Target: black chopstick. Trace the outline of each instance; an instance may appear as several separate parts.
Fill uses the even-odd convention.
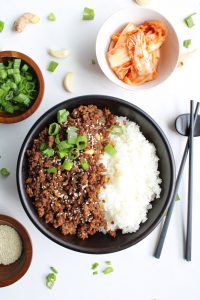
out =
[[[189,150],[190,148],[189,155],[189,170],[188,189],[188,201],[187,220],[187,226],[186,243],[185,254],[185,258],[187,261],[191,261],[191,256],[192,236],[192,212],[193,192],[193,144],[194,124],[194,101],[191,101],[190,110],[190,122],[189,141]]]
[[[176,196],[178,192],[178,191],[182,176],[186,161],[189,149],[189,137],[188,139],[185,148],[184,153],[182,159],[177,177],[174,193],[171,203],[167,212],[163,227],[160,235],[159,239],[154,255],[156,258],[160,258],[160,257],[164,243],[167,232],[171,217],[175,202]],[[194,125],[193,123],[194,127],[198,116],[199,105],[199,101],[196,106],[194,118]]]

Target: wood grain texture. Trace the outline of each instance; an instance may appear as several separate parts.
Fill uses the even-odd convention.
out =
[[[38,66],[31,58],[24,54],[19,52],[13,51],[1,51],[0,54],[0,62],[4,62],[12,58],[19,58],[23,61],[30,66],[33,76],[37,79],[38,85],[38,94],[36,98],[33,102],[31,106],[24,112],[17,112],[12,114],[4,112],[0,112],[0,123],[15,123],[23,120],[27,118],[33,114],[39,106],[42,100],[44,93],[44,81],[42,73]]]
[[[0,225],[7,225],[12,227],[17,231],[21,238],[22,242],[22,247],[23,247],[21,256],[20,257],[17,261],[9,265],[4,265],[0,264],[0,287],[4,287],[12,284],[21,278],[27,271],[31,263],[32,257],[32,243],[29,235],[27,231],[24,227],[23,225],[13,218],[5,215],[0,215]]]

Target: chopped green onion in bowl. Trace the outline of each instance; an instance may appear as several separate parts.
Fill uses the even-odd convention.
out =
[[[63,110],[59,110],[57,113],[57,120],[59,124],[62,124],[66,122],[67,120],[68,114],[69,116],[69,111],[65,110],[67,109],[61,109]]]
[[[78,149],[81,150],[85,149],[87,146],[87,136],[85,135],[81,135],[77,137],[77,139],[76,144]]]
[[[57,135],[58,134],[60,129],[60,125],[58,123],[54,122],[55,123],[50,124],[48,132],[49,135]]]
[[[87,169],[88,171],[89,165],[89,164],[87,160],[86,159],[82,159],[84,160],[81,160],[81,165],[82,169],[86,171]]]
[[[0,21],[0,32],[2,32],[4,28],[4,23],[1,19]]]
[[[54,154],[54,150],[51,148],[46,148],[46,149],[42,151],[42,154],[47,157],[48,157],[48,158],[53,156]]]
[[[51,174],[52,172],[52,174],[57,173],[57,168],[55,167],[51,167],[53,168],[49,168],[46,170],[48,171],[46,172]]]
[[[32,77],[32,72],[29,66],[20,59],[16,58],[12,58],[14,59],[9,59],[5,62],[0,62],[0,111],[9,113],[20,112],[26,111],[28,107],[32,104],[33,100],[35,100],[38,94],[37,85],[37,79]]]
[[[67,129],[68,143],[71,144],[76,144],[77,140],[77,135],[78,137],[77,130],[79,130],[75,127],[68,127]]]
[[[68,171],[70,171],[71,170],[73,166],[73,162],[68,160],[64,160],[63,164],[62,165],[62,169]]]

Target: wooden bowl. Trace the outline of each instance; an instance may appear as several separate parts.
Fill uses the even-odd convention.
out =
[[[38,93],[36,99],[33,101],[31,106],[27,108],[28,109],[24,112],[16,112],[12,114],[10,113],[4,112],[0,112],[0,123],[15,123],[21,121],[25,119],[34,113],[39,106],[42,100],[44,92],[44,81],[42,73],[38,66],[31,58],[24,54],[19,52],[13,51],[1,51],[0,54],[0,62],[4,62],[12,58],[18,58],[20,59],[27,64],[30,68],[32,75],[36,78],[37,82]]]
[[[0,264],[0,287],[4,287],[14,283],[15,282],[21,278],[27,271],[31,263],[32,257],[32,243],[29,235],[27,231],[24,227],[23,225],[13,218],[5,215],[0,215],[0,225],[7,225],[12,227],[17,231],[21,238],[22,242],[22,253],[19,259],[13,263],[9,265],[4,265]]]

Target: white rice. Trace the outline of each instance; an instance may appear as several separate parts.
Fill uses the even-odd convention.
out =
[[[161,190],[160,186],[161,180],[159,176],[158,165],[158,159],[155,146],[144,137],[136,123],[129,121],[123,117],[118,117],[117,120],[123,128],[123,134],[119,136],[110,134],[111,141],[115,146],[117,152],[115,156],[111,156],[106,153],[102,156],[102,161],[108,172],[109,181],[105,188],[100,191],[99,197],[104,206],[105,218],[107,222],[108,230],[122,229],[122,233],[127,233],[136,232],[139,228],[141,223],[144,223],[147,219],[147,212],[152,207],[151,203],[155,198],[159,198]]]

